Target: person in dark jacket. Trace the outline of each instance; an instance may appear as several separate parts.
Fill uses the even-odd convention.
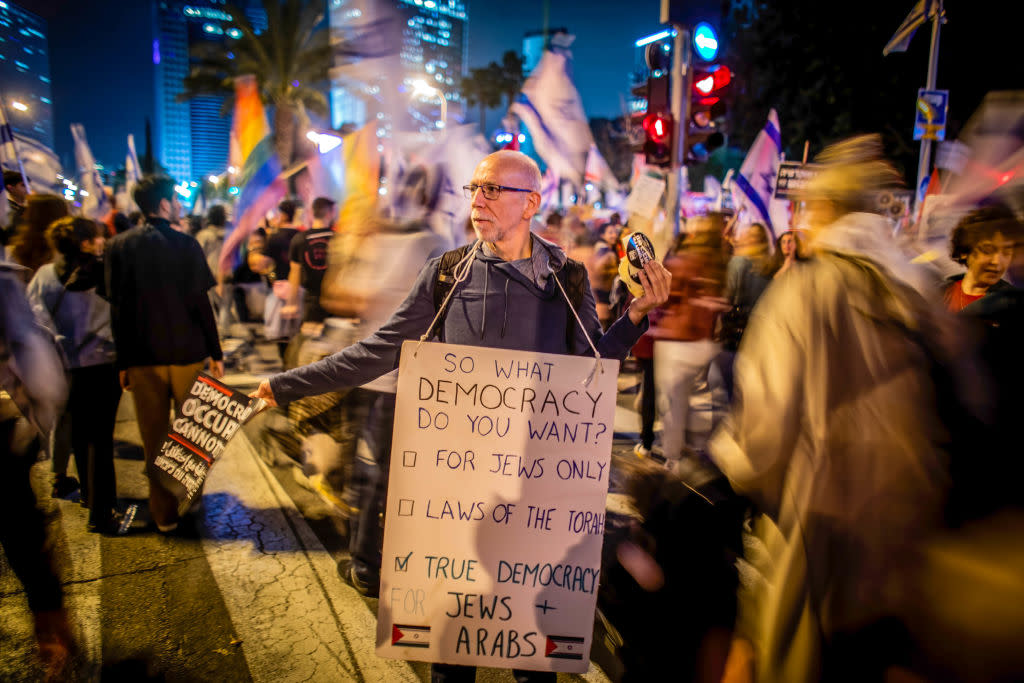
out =
[[[211,374],[218,379],[223,375],[223,359],[208,290],[216,285],[200,246],[193,237],[176,231],[171,224],[180,217],[181,206],[170,177],[146,175],[134,190],[134,200],[147,217],[144,225],[114,237],[105,258],[106,276],[121,388],[132,392],[150,480],[149,500],[151,517],[161,533],[173,532],[179,523],[176,497],[159,483],[154,463],[168,430],[168,417],[172,398],[180,406],[197,372],[209,361]]]
[[[577,311],[583,327],[577,325],[555,278],[568,260],[563,250],[530,233],[530,222],[539,209],[541,176],[536,164],[521,152],[503,150],[485,157],[464,190],[472,202],[471,217],[477,241],[464,258],[465,275],[451,291],[445,319],[437,333],[447,343],[550,353],[590,353],[592,340],[602,357],[623,359],[647,327],[646,314],[668,299],[670,276],[661,263],[651,260],[639,274],[645,293],[632,301],[627,312],[602,335],[591,288],[584,282],[584,298]],[[253,396],[284,403],[306,396],[361,385],[397,368],[402,343],[429,332],[436,313],[433,290],[438,277],[440,258],[431,259],[421,271],[411,291],[390,319],[371,336],[316,363],[279,374],[260,384]],[[434,664],[433,681],[474,680],[475,672],[469,667]],[[555,672],[529,672],[519,680],[555,681]],[[566,331],[570,320],[576,333],[571,347]]]
[[[1003,205],[990,205],[971,211],[958,222],[951,236],[951,257],[968,268],[964,274],[946,279],[943,293],[947,308],[960,315],[980,365],[979,372],[988,389],[991,411],[985,425],[974,425],[979,432],[973,435],[986,457],[970,461],[963,459],[954,462],[954,485],[950,507],[952,520],[958,523],[986,516],[1009,506],[1024,507],[1024,497],[1018,484],[1024,473],[1024,465],[1016,454],[1019,449],[1019,431],[1017,424],[1023,406],[1021,388],[1024,382],[1024,292],[1003,279],[1017,249],[1024,240],[1024,225]]]

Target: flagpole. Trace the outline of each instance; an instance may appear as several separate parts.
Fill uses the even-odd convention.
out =
[[[936,86],[941,19],[943,12],[941,0],[933,19],[926,89],[930,91],[934,90]],[[917,199],[923,179],[929,172],[931,157],[932,140],[925,136],[921,141],[917,179],[914,191],[914,198]]]

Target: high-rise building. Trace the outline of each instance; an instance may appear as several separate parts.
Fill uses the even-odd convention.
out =
[[[45,20],[11,2],[0,1],[0,93],[13,130],[16,134],[36,140],[52,150],[54,141],[47,25]]]
[[[523,70],[524,76],[529,76],[540,61],[545,50],[553,43],[557,45],[563,45],[567,42],[571,44],[572,39],[567,28],[562,27],[550,29],[530,31],[524,34],[523,43]]]
[[[156,120],[155,143],[159,160],[179,182],[187,182],[212,174],[221,174],[228,166],[231,117],[221,113],[223,101],[220,96],[202,96],[181,103],[177,98],[184,90],[183,82],[190,70],[190,49],[202,42],[221,42],[242,36],[222,0],[155,0],[155,35],[153,47],[153,60],[156,67]],[[240,4],[254,30],[259,33],[267,28],[266,15],[257,1],[250,0]]]
[[[406,87],[420,79],[442,93],[446,99],[449,115],[454,117],[461,109],[460,82],[467,69],[468,49],[468,17],[465,0],[392,0],[387,9],[393,12],[386,21],[370,22],[370,26],[379,27],[367,29],[368,0],[329,0],[331,35],[348,37],[359,35],[363,40],[367,30],[389,31],[384,26],[393,27],[393,34],[383,38],[378,35],[366,43],[376,45],[394,40],[398,51],[400,73],[396,75]],[[343,68],[332,71],[332,124],[336,129],[347,122],[359,126],[367,122],[367,102],[379,93],[373,74]],[[425,106],[410,100],[409,113],[415,124],[424,129],[432,128],[437,118],[431,108],[436,109],[437,103]],[[382,15],[378,8],[376,16]]]

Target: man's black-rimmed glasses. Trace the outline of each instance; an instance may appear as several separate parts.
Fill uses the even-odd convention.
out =
[[[462,187],[467,199],[472,199],[477,189],[481,190],[485,198],[489,200],[494,200],[498,199],[502,191],[511,192],[524,192],[529,193],[535,191],[530,189],[518,188],[492,184],[469,184]]]

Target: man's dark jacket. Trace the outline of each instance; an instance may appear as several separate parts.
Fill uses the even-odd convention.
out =
[[[111,241],[105,260],[107,289],[111,306],[112,323],[119,369],[137,366],[162,365],[187,365],[208,359],[221,360],[222,354],[208,291],[215,283],[201,248],[195,239],[172,228],[167,220],[151,217],[148,223],[118,235]]]

